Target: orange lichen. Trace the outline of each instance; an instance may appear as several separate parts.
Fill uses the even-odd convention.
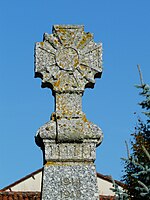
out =
[[[56,113],[54,111],[51,116],[51,120],[54,121],[56,121]]]
[[[58,79],[54,84],[54,86],[59,87],[60,83],[60,79]]]
[[[88,125],[89,130],[91,127],[89,122]]]
[[[80,69],[82,70],[86,70],[86,67],[84,65],[80,65]]]
[[[57,30],[57,32],[63,33],[63,34],[66,34],[66,30],[65,29],[63,29],[60,27],[60,29]],[[58,27],[59,28],[59,27]]]
[[[79,60],[77,59],[78,58],[74,59],[74,67],[75,67],[79,64]]]
[[[77,49],[78,48],[84,45],[87,41],[87,40],[92,39],[92,34],[88,33],[84,35],[83,35],[81,40],[79,44],[77,45]]]
[[[54,43],[57,44],[59,43],[58,40],[54,39]]]
[[[86,119],[86,115],[84,115],[83,114],[82,119],[84,122],[88,122],[87,117]]]
[[[44,43],[45,42],[40,42],[40,44],[43,48]]]

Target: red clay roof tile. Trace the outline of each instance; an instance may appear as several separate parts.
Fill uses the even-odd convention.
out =
[[[40,200],[40,192],[12,192],[0,191],[0,200]],[[115,196],[106,196],[100,195],[100,196],[99,200],[115,200]]]
[[[12,192],[0,191],[0,200],[40,200],[40,192]]]

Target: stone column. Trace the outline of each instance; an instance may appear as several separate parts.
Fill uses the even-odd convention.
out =
[[[95,78],[101,77],[102,69],[102,45],[94,43],[92,34],[84,32],[84,26],[66,25],[68,26],[54,25],[52,34],[45,33],[43,41],[35,44],[35,77],[40,77],[42,80],[42,87],[48,87],[52,90],[55,101],[55,109],[51,116],[51,120],[38,129],[36,136],[36,144],[41,147],[44,157],[44,168],[42,186],[42,200],[98,200],[99,198],[96,173],[94,162],[96,158],[95,149],[102,141],[103,135],[100,128],[86,119],[86,115],[82,111],[82,96],[86,87],[93,88],[95,83]]]

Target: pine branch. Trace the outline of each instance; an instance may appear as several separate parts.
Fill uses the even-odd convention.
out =
[[[134,166],[138,166],[141,170],[145,170],[145,168],[140,164],[134,160],[124,158],[120,158],[123,160],[129,163],[132,163]],[[130,158],[131,158],[131,157],[130,156]]]
[[[140,67],[139,63],[137,66],[139,73],[141,85],[142,87],[144,84],[144,83],[141,70]]]
[[[130,155],[129,147],[127,141],[125,141],[126,148],[127,150],[127,154],[129,160],[131,156]]]
[[[144,152],[150,161],[150,154],[149,153],[144,146],[143,144],[142,147],[142,148]]]
[[[113,185],[114,188],[110,188],[114,193],[115,191],[116,196],[116,200],[118,199],[119,200],[128,200],[128,196],[129,197],[125,190],[119,188],[118,184],[116,183],[112,177],[113,176],[110,176],[112,181]]]
[[[130,176],[135,177],[142,175],[144,175],[150,173],[150,169],[148,167],[144,169],[144,170],[137,173],[135,173]]]
[[[139,185],[140,185],[144,188],[148,195],[149,192],[149,189],[143,182],[139,181],[138,180]]]

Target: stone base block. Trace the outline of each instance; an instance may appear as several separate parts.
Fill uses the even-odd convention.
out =
[[[95,166],[93,163],[87,163],[83,162],[79,163],[69,162],[58,162],[60,163],[54,162],[56,163],[48,163],[44,166],[43,181],[42,196],[42,200],[94,200],[98,200],[99,198],[97,182]]]

